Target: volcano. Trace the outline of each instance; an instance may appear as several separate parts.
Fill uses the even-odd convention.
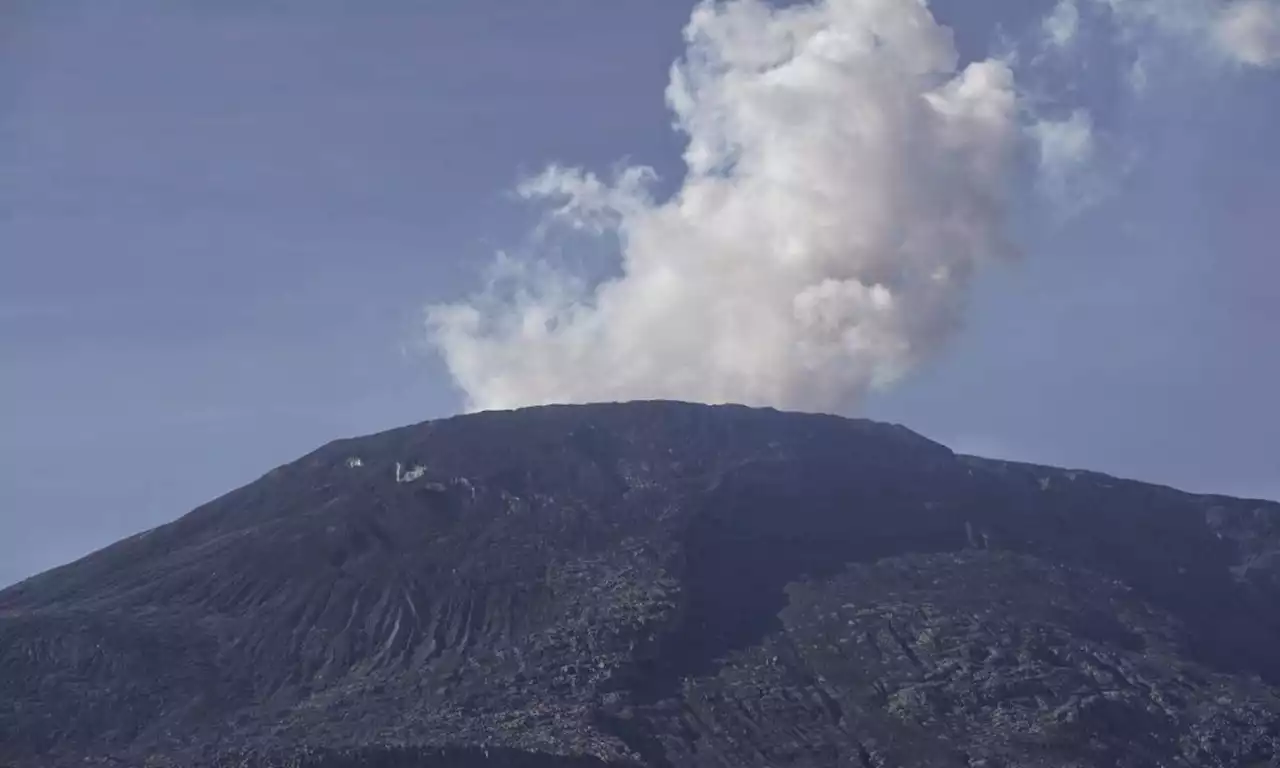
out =
[[[895,424],[743,407],[636,402],[479,413],[333,442],[173,521],[0,592],[0,766],[289,766],[293,768],[497,766],[850,766],[863,767],[1280,766],[1280,503],[1191,494],[1100,474],[963,456]]]

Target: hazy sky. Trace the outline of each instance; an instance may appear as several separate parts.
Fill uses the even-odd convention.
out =
[[[691,183],[664,93],[694,3],[662,0],[188,2],[169,0],[35,0],[0,5],[0,584],[8,583],[174,517],[327,441],[458,412],[467,401],[428,341],[424,309],[473,297],[498,249],[529,254],[540,211],[514,195],[517,184],[555,163],[608,177],[624,164],[652,166],[658,178],[653,206]],[[1019,141],[1011,140],[1004,212],[981,225],[1008,232],[1020,257],[983,264],[926,326],[929,349],[894,388],[871,393],[847,411],[901,422],[958,450],[1100,470],[1195,490],[1280,498],[1280,74],[1280,13],[1271,2],[1249,2],[1252,18],[1199,27],[1200,0],[1080,0],[1080,4],[1018,3],[933,2],[936,25],[954,29],[959,67],[1016,49]],[[987,189],[920,145],[926,159],[904,189],[980,194]],[[620,269],[610,240],[579,238],[547,244],[597,278]],[[866,214],[866,190],[900,184],[892,155],[879,174],[835,179],[836,191],[863,194],[848,210]],[[1032,145],[1036,120],[1065,130],[1076,111],[1088,116],[1087,154],[1060,129],[1057,144]],[[482,376],[497,371],[523,384],[525,362],[473,357]],[[1071,9],[1078,13],[1065,51],[1053,48]],[[552,339],[545,351],[600,364]],[[1159,26],[1141,14],[1150,8],[1187,23]],[[857,371],[834,399],[863,390]],[[785,402],[823,402],[828,393],[805,393]],[[1058,177],[1042,160],[1075,161]],[[647,393],[641,378],[610,391]],[[902,215],[900,228],[915,232],[920,219]],[[635,354],[680,361],[641,345]],[[888,89],[918,81],[875,80]],[[538,393],[569,391],[555,380]],[[605,321],[600,339],[620,339]],[[864,61],[849,72],[880,72]]]

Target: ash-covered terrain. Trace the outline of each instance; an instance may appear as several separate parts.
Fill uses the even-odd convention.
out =
[[[738,407],[641,402],[482,413],[334,442],[170,523],[0,592],[0,766],[291,766],[295,768],[497,766],[804,766],[996,768],[1280,765],[1280,503],[1201,496],[1087,472],[962,457],[897,425]]]

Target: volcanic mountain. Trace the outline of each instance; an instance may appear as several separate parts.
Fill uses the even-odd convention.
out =
[[[291,766],[295,768],[495,766],[852,766],[856,768],[1277,766],[1280,762],[1280,504],[1192,494],[1098,474],[961,456],[898,425],[742,407],[640,402],[479,413],[332,443],[180,518],[0,592],[0,766]]]

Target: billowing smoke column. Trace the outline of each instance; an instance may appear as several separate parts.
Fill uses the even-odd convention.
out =
[[[700,4],[686,28],[687,54],[672,70],[666,99],[686,140],[684,177],[675,192],[661,201],[651,194],[652,169],[633,166],[606,180],[584,171],[554,167],[520,186],[521,194],[548,204],[553,216],[576,228],[618,238],[621,260],[618,276],[593,284],[544,263],[500,260],[485,291],[463,302],[429,308],[430,334],[472,409],[497,409],[540,403],[663,398],[769,405],[800,410],[847,411],[870,389],[891,383],[940,347],[959,326],[974,271],[1012,254],[1004,235],[1015,158],[1024,141],[1041,145],[1041,167],[1056,173],[1089,154],[1091,126],[1080,111],[1060,123],[1020,116],[1013,71],[1006,60],[990,59],[961,67],[950,35],[917,0],[825,0],[778,10],[758,0]],[[1228,36],[1257,59],[1264,56],[1245,19]],[[1069,40],[1063,19],[1067,0],[1058,11],[1057,46]]]
[[[575,224],[615,230],[622,245],[622,275],[593,287],[552,271],[521,267],[495,277],[512,285],[430,312],[436,341],[474,409],[502,408],[537,403],[665,397],[825,410],[846,407],[872,386],[892,381],[943,342],[956,326],[972,271],[1009,250],[1001,237],[1006,179],[1017,133],[1012,74],[1001,62],[985,61],[958,71],[951,37],[920,3],[901,0],[828,2],[779,10],[751,1],[698,7],[686,30],[688,56],[673,69],[666,98],[688,140],[684,183],[666,202],[655,202],[646,191],[653,172],[631,167],[610,183],[580,171],[554,168],[521,187],[525,195],[555,199]]]

